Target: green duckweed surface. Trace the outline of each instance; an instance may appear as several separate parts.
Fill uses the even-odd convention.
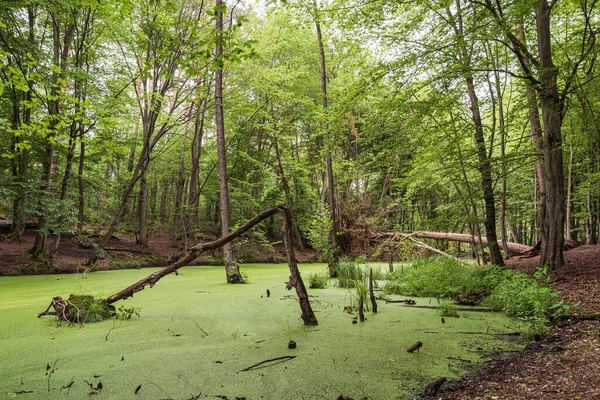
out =
[[[288,274],[287,265],[247,265],[242,268],[251,278],[247,285],[226,285],[221,267],[186,267],[177,275],[167,276],[151,289],[147,288],[122,304],[128,307],[141,307],[141,319],[111,320],[83,326],[58,326],[53,317],[36,318],[37,313],[45,309],[53,296],[80,293],[110,295],[151,273],[152,269],[96,272],[84,275],[55,275],[0,278],[0,398],[36,399],[83,398],[108,399],[189,399],[193,398],[300,399],[335,399],[342,394],[357,399],[403,399],[417,392],[430,382],[442,376],[455,377],[465,372],[464,367],[472,365],[496,350],[513,350],[519,347],[492,334],[511,332],[518,329],[513,322],[500,314],[461,312],[459,318],[446,318],[444,325],[437,310],[408,308],[400,304],[379,302],[379,314],[366,313],[367,322],[352,324],[353,316],[342,310],[352,302],[351,291],[330,286],[326,289],[309,290],[319,323],[316,327],[303,327],[294,291],[284,289]],[[264,360],[289,355],[297,357],[244,372],[239,371]],[[303,276],[325,269],[323,264],[300,265]],[[420,352],[409,353],[405,350],[418,340],[424,342]],[[297,349],[290,350],[287,346],[290,339],[297,341]],[[416,299],[418,304],[437,303],[428,299]],[[48,364],[55,367],[53,373],[45,375]],[[97,387],[100,381],[102,390],[91,390]]]

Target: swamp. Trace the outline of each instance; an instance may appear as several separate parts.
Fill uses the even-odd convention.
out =
[[[274,399],[334,399],[341,395],[357,398],[388,399],[405,398],[422,390],[424,386],[441,377],[456,377],[480,362],[505,351],[513,351],[522,348],[509,334],[519,329],[519,324],[499,313],[459,312],[460,318],[446,317],[443,324],[438,310],[406,307],[404,303],[387,303],[379,299],[378,313],[365,312],[366,322],[353,324],[354,313],[345,312],[343,308],[356,304],[352,290],[336,287],[332,281],[325,289],[309,289],[310,301],[319,321],[319,326],[303,326],[295,293],[286,291],[287,265],[247,264],[241,269],[249,278],[246,285],[229,285],[222,280],[223,267],[186,267],[177,275],[169,275],[153,288],[144,290],[122,304],[128,308],[139,308],[140,314],[80,326],[63,322],[59,327],[55,319],[38,319],[34,316],[45,307],[52,293],[105,293],[119,290],[125,281],[134,281],[146,275],[148,270],[105,271],[83,274],[6,277],[0,279],[0,309],[3,319],[0,329],[0,377],[0,397],[24,399],[83,398],[94,392],[94,398],[134,398],[161,399],[219,398]],[[304,276],[325,271],[326,264],[303,264],[300,268]],[[243,370],[262,361],[285,356],[296,357],[263,364],[247,371]],[[431,298],[413,298],[417,305],[434,305],[437,301]],[[417,341],[424,343],[417,353],[405,351]],[[287,349],[290,339],[297,343],[296,349]]]

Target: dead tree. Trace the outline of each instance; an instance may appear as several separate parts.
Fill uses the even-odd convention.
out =
[[[373,270],[374,269],[370,268],[369,273],[369,285],[368,290],[369,288],[369,294],[373,313],[377,313],[378,310],[377,305],[376,299],[374,294],[373,285]]]
[[[473,239],[471,235],[458,233],[440,232],[419,231],[411,233],[389,232],[370,232],[368,238],[373,241],[390,238],[397,239],[408,239],[416,237],[420,238],[437,239],[476,244],[480,241],[477,238]],[[534,249],[534,247],[512,242],[507,242],[506,244],[509,250],[514,254],[521,255],[530,254]],[[481,238],[482,244],[487,244],[487,238]],[[428,250],[434,251],[438,253],[440,252],[430,248]],[[439,254],[443,256],[448,254]]]
[[[124,300],[143,290],[147,285],[151,288],[161,279],[165,276],[177,272],[177,270],[189,264],[204,252],[214,250],[219,248],[235,239],[251,229],[259,223],[277,213],[283,213],[283,226],[284,240],[290,273],[290,278],[286,286],[288,289],[295,288],[299,300],[302,313],[302,318],[305,325],[317,325],[318,323],[309,301],[307,292],[299,272],[292,243],[290,230],[291,222],[291,214],[287,206],[281,205],[263,211],[231,233],[214,241],[197,244],[189,249],[186,256],[175,261],[162,269],[151,274],[145,278],[110,296],[105,301],[109,305],[120,300]]]

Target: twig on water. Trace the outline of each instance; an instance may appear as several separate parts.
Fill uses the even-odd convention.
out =
[[[287,361],[295,358],[298,356],[280,356],[282,357],[278,357],[270,359],[265,360],[241,370],[238,372],[243,372],[255,369],[260,366],[264,364],[276,361]]]

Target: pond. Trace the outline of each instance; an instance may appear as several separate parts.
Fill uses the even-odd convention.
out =
[[[48,305],[53,296],[80,293],[108,296],[151,273],[153,269],[96,272],[76,275],[0,277],[0,397],[25,399],[86,398],[92,393],[96,399],[188,399],[192,398],[301,399],[336,399],[340,394],[357,399],[402,399],[414,394],[439,377],[456,377],[472,366],[500,350],[515,350],[523,346],[503,339],[510,336],[496,335],[516,331],[519,325],[499,313],[461,312],[459,318],[446,318],[443,324],[437,310],[406,307],[402,304],[379,302],[378,314],[366,312],[367,322],[352,324],[354,315],[343,311],[353,301],[352,290],[336,288],[332,280],[326,289],[308,289],[319,324],[315,327],[303,327],[295,292],[284,289],[289,273],[286,265],[253,264],[241,266],[250,278],[247,285],[227,285],[222,267],[185,267],[178,274],[165,277],[153,289],[147,288],[131,299],[114,304],[141,308],[141,318],[134,317],[130,320],[111,320],[83,326],[58,326],[53,317],[36,318]],[[326,270],[323,264],[299,265],[303,276]],[[294,355],[247,371],[242,370],[265,360]],[[409,353],[405,350],[418,341],[424,342],[419,352]],[[436,305],[436,299],[415,299],[418,305]],[[289,340],[297,342],[297,349],[288,349]]]

